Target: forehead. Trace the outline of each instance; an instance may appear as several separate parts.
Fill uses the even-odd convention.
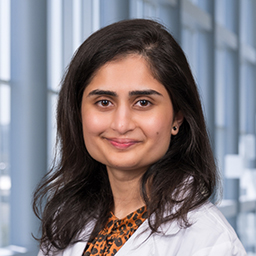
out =
[[[91,81],[85,89],[86,93],[87,92],[94,89],[105,89],[117,91],[128,91],[142,89],[155,89],[163,91],[166,91],[165,87],[157,80],[155,78],[152,73],[149,65],[147,61],[140,55],[129,55],[124,57],[123,57],[110,61],[105,64],[96,72]]]

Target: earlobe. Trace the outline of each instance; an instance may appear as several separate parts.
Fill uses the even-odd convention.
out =
[[[173,123],[172,130],[171,134],[173,135],[177,135],[179,131],[179,128],[183,122],[184,117],[181,111],[179,111],[179,112],[175,114],[174,122]]]
[[[174,126],[173,125],[171,134],[173,135],[177,135],[177,134],[179,130],[180,129],[176,126]]]

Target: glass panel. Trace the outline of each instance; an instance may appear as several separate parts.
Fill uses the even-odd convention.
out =
[[[144,11],[143,9],[144,14],[144,18],[152,19],[156,18],[156,10],[155,6],[149,3],[144,3]]]
[[[248,212],[250,213],[240,213],[238,217],[238,231],[239,237],[246,250],[249,256],[250,255],[256,255],[254,254],[256,251],[256,239],[255,241],[256,233],[256,228],[255,230],[256,224],[256,214],[252,212],[253,213]]]
[[[190,1],[194,4],[196,5],[203,10],[209,13],[211,13],[211,10],[212,0],[188,0]]]
[[[82,42],[82,21],[81,23],[82,15],[82,4],[80,0],[74,0],[73,3],[73,31],[74,29],[73,35],[74,33],[73,40],[73,45],[74,49],[77,49],[80,45]]]
[[[143,6],[144,8],[143,0],[131,0],[130,3],[130,17],[133,18],[143,18]]]
[[[238,0],[215,0],[216,14],[216,18],[218,23],[225,27],[234,33],[237,33],[238,31],[238,22],[239,20],[237,19],[238,15]]]
[[[63,69],[62,65],[63,61],[63,55],[62,57],[63,52],[62,31],[62,0],[56,0],[54,1],[48,1],[48,38],[49,38],[48,45],[48,78],[49,76],[48,83],[48,87],[56,91],[59,89],[59,85],[63,73]]]
[[[213,3],[212,0],[197,0],[198,2],[198,6],[205,11],[211,14],[212,14],[212,7]]]
[[[182,49],[183,49],[185,53],[192,71],[195,78],[196,78],[197,70],[197,56],[196,58],[197,51],[198,35],[195,30],[188,27],[183,27],[182,32]]]
[[[9,229],[9,200],[11,185],[10,177],[9,154],[9,138],[10,116],[10,89],[9,85],[0,84],[0,247],[8,245]]]
[[[93,12],[92,19],[92,28],[93,32],[97,31],[100,27],[100,0],[93,0],[92,3],[92,14]]]
[[[0,51],[0,80],[4,80],[6,81],[10,79],[10,0],[0,0]]]
[[[216,17],[216,19],[217,23],[224,26],[225,24],[225,1],[221,0],[215,0]]]
[[[10,118],[10,88],[9,84],[10,76],[10,0],[0,0],[0,67],[0,247],[7,246],[9,243],[9,213],[10,209],[9,200],[11,185],[10,175],[9,154],[9,140]]]
[[[234,33],[237,34],[238,30],[238,22],[239,20],[237,19],[238,15],[238,0],[225,0],[225,24],[226,28],[227,28]]]
[[[256,27],[255,23],[256,19],[255,9],[256,7],[256,1],[254,0],[244,0],[242,1],[241,2],[241,8],[240,12],[241,16],[241,40],[245,43],[251,46],[256,46],[256,35],[251,31],[255,31]]]

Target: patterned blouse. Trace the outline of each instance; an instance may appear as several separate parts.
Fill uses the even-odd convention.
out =
[[[84,251],[82,256],[114,256],[117,252],[123,245],[127,241],[143,222],[147,217],[147,211],[145,206],[140,208],[134,212],[122,219],[119,219],[111,212],[107,223],[104,229],[100,231],[98,235],[94,239],[94,240],[88,243]]]

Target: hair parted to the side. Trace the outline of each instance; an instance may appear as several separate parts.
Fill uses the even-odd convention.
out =
[[[112,24],[92,34],[80,47],[73,58],[62,82],[57,109],[57,124],[58,154],[59,158],[44,179],[36,191],[34,197],[34,210],[42,222],[42,236],[40,241],[47,252],[52,249],[59,250],[63,249],[76,240],[84,227],[93,219],[97,220],[94,235],[105,225],[109,211],[113,206],[113,198],[105,166],[93,159],[88,153],[84,144],[81,119],[81,103],[83,91],[99,68],[109,61],[132,54],[142,55],[148,63],[155,78],[165,86],[171,98],[175,113],[182,112],[184,119],[177,135],[172,137],[169,148],[164,157],[150,167],[141,179],[141,192],[147,206],[149,214],[149,221],[152,232],[156,232],[161,223],[177,219],[182,227],[186,227],[190,225],[187,218],[187,213],[203,204],[214,195],[215,189],[218,184],[218,175],[208,137],[198,91],[186,58],[181,48],[163,26],[151,20],[135,19]],[[44,201],[46,201],[42,214],[40,209]]]

